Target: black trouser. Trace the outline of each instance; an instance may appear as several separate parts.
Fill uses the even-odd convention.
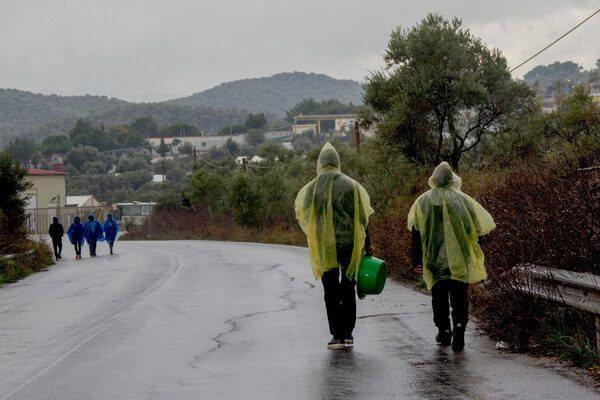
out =
[[[346,269],[335,268],[335,269],[328,271],[323,274],[322,280],[324,288],[324,296],[330,332],[335,338],[341,339],[350,338],[356,323],[356,311],[355,280],[349,280],[346,276]]]
[[[81,255],[81,242],[78,241],[74,243],[74,247],[75,249],[76,255]]]
[[[62,238],[52,238],[52,242],[55,256],[58,256],[62,251]]]
[[[450,329],[450,312],[449,307],[452,306],[452,320],[455,327],[458,322],[464,327],[468,321],[468,308],[469,304],[468,297],[468,284],[453,280],[443,280],[435,283],[431,290],[432,297],[433,317],[434,322],[438,329],[443,330]],[[448,300],[450,296],[450,305]]]
[[[351,337],[356,321],[356,298],[355,289],[356,281],[348,279],[346,275],[347,268],[335,268],[324,273],[322,279],[324,290],[324,296],[330,332],[335,338],[342,339],[346,339]],[[338,261],[340,265],[345,266],[349,265],[351,256],[352,248],[348,249],[338,249]]]

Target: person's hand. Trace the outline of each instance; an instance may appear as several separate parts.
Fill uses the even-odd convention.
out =
[[[371,256],[373,255],[374,251],[374,247],[370,245],[365,248],[366,255]]]
[[[420,265],[414,268],[414,272],[418,274],[422,274],[423,272],[423,267]]]

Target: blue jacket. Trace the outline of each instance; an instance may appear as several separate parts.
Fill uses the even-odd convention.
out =
[[[108,241],[115,241],[116,239],[117,233],[120,229],[117,223],[112,217],[112,213],[108,213],[106,217],[110,216],[111,218],[107,218],[107,219],[104,223],[104,229],[105,239]]]
[[[92,238],[96,238],[98,240],[103,241],[103,228],[102,226],[91,213],[92,220],[88,220],[84,225],[83,230],[83,234],[88,244],[91,242]]]
[[[70,241],[73,245],[78,242],[82,244],[84,240],[84,227],[80,220],[79,214],[77,215],[74,222],[71,224],[67,232]]]

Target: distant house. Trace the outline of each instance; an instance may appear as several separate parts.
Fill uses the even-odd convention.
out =
[[[162,138],[160,137],[149,137],[148,141],[152,148],[156,148],[160,145],[161,139],[164,139],[165,144],[172,145],[175,140],[177,140],[178,144],[175,148],[184,144],[185,143],[189,143],[199,152],[204,152],[212,148],[224,146],[229,139],[240,145],[246,144],[245,135],[239,134],[234,135],[225,135],[179,136],[173,137],[171,136]],[[155,158],[159,156],[154,153]]]
[[[303,133],[312,131],[313,132],[317,132],[317,124],[304,124],[300,125],[295,125],[293,126],[293,130],[294,134],[298,134],[298,135]]]
[[[36,169],[28,169],[28,175],[27,180],[32,183],[32,187],[24,193],[29,197],[26,209],[49,208],[64,207],[66,204],[66,174],[62,172],[49,171]]]
[[[135,201],[130,203],[115,203],[111,205],[111,208],[114,218],[119,221],[123,221],[130,220],[136,223],[140,223],[146,218],[150,216],[156,203],[154,202],[139,202]]]
[[[294,121],[293,129],[295,134],[300,134],[308,130],[314,130],[315,133],[320,134],[321,132],[321,121],[335,121],[335,132],[349,131],[354,127],[354,123],[359,116],[356,114],[339,114],[317,115],[301,115],[303,114],[293,117]]]
[[[355,117],[350,117],[352,118],[344,118],[336,119],[335,122],[335,129],[333,129],[337,132],[346,132],[353,131],[356,119]]]
[[[27,218],[27,225],[30,232],[37,233],[47,233],[48,228],[52,221],[53,217],[58,217],[63,225],[69,221],[69,217],[76,209],[67,206],[66,195],[66,174],[62,172],[51,171],[36,169],[28,169],[28,175],[26,179],[33,185],[23,193],[27,198],[25,210]]]
[[[52,170],[56,172],[63,172],[64,170],[64,155],[62,154],[51,154],[49,160],[49,161],[52,166]]]
[[[97,219],[102,220],[104,217],[104,212],[105,204],[97,199],[92,195],[84,195],[82,196],[67,196],[67,206],[75,207],[79,215],[84,219],[91,213],[93,213]]]

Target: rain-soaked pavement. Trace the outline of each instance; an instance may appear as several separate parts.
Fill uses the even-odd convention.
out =
[[[600,399],[600,395],[587,377],[550,361],[509,354],[495,349],[495,343],[468,328],[466,349],[460,353],[435,345],[429,297],[388,281],[383,294],[359,301],[355,345],[339,352],[326,349],[329,337],[322,296],[322,285],[311,276],[306,248],[202,241],[175,241],[171,242],[117,242],[112,257],[101,243],[98,257],[74,261],[70,247],[65,248],[63,260],[48,270],[11,285],[0,286],[0,399],[546,399]]]

